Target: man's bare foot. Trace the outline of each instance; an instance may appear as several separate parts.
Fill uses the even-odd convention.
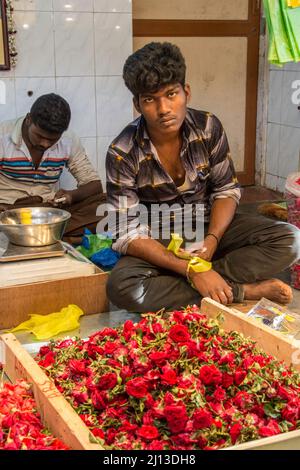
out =
[[[244,284],[244,295],[245,300],[259,300],[263,297],[276,302],[283,304],[289,304],[292,300],[293,297],[292,290],[287,284],[278,279],[270,279],[264,281],[248,284]]]

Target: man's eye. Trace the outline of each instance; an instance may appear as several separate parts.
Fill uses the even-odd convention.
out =
[[[144,101],[145,103],[149,103],[153,102],[153,98],[145,98]]]
[[[173,97],[175,97],[177,93],[174,91],[175,92],[171,92],[167,95],[172,98]]]

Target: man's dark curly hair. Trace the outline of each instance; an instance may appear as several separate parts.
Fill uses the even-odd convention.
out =
[[[33,104],[30,111],[30,115],[33,123],[45,131],[52,133],[62,134],[68,127],[71,119],[71,112],[70,107],[66,100],[57,94],[51,93],[40,96]]]
[[[185,79],[186,67],[185,60],[180,50],[176,45],[166,42],[162,43],[156,42],[151,42],[128,57],[124,65],[123,72],[123,78],[127,87],[137,99],[140,94],[151,93],[155,93],[162,87],[170,84],[179,83],[183,86],[185,85]]]

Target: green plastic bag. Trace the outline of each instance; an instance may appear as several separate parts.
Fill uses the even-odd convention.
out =
[[[89,259],[97,252],[106,248],[111,248],[112,244],[112,239],[106,235],[104,234],[85,234],[83,238],[82,244],[76,248],[78,251]]]
[[[34,334],[38,340],[48,339],[59,334],[60,332],[71,331],[79,327],[79,317],[85,314],[76,304],[71,304],[66,307],[62,308],[60,312],[55,312],[47,315],[31,314],[30,319],[22,323],[10,331],[11,332],[26,330]]]

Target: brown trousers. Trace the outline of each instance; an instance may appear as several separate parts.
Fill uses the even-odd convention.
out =
[[[242,302],[244,295],[243,284],[271,278],[275,276],[288,267],[300,258],[300,230],[294,226],[280,221],[276,221],[260,216],[237,213],[221,240],[218,249],[213,258],[213,269],[229,282],[233,289],[234,302]],[[184,307],[190,304],[199,304],[201,299],[199,292],[192,288],[185,278],[177,274],[150,264],[141,259],[129,256],[123,256],[110,274],[107,286],[107,294],[111,302],[120,308],[139,313],[151,311],[157,311],[162,308],[173,309]],[[208,226],[205,227],[207,233]]]
[[[96,216],[97,207],[101,204],[105,203],[106,198],[104,193],[93,195],[77,203],[64,207],[64,209],[71,213],[71,217],[66,228],[63,239],[64,240],[70,243],[80,243],[83,235],[84,228],[88,228],[93,233],[95,233],[97,224],[101,218],[101,217]],[[51,207],[51,204],[41,202],[38,197],[29,197],[21,200],[17,200],[15,204],[11,204],[1,205],[1,208],[6,210],[23,207]]]

